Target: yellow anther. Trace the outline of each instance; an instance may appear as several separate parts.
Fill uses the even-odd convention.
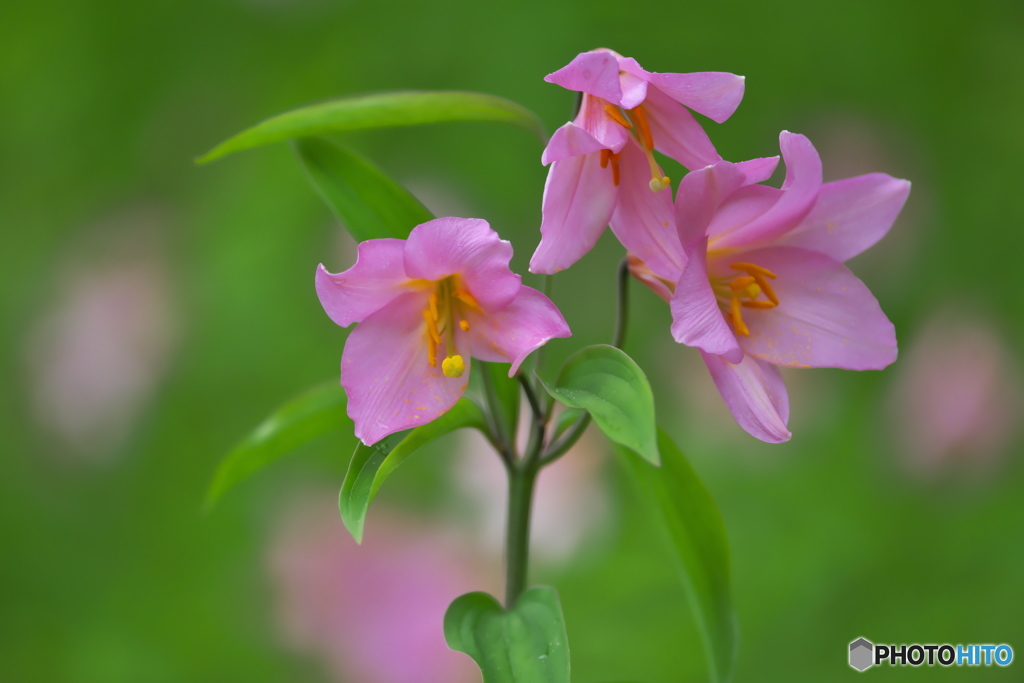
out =
[[[777,279],[777,275],[767,269],[752,263],[744,262],[737,262],[729,265],[730,268],[737,271],[750,273],[752,275],[755,273],[759,273],[770,279]]]
[[[764,275],[758,271],[752,271],[751,273],[765,295],[771,302],[777,306],[779,304],[779,300],[776,294]]]
[[[442,370],[444,375],[449,378],[454,378],[461,377],[465,369],[465,364],[462,356],[456,354],[445,358],[442,362]]]
[[[459,325],[462,330],[462,331],[467,332],[470,330],[470,325],[468,321],[466,320],[460,320]]]
[[[480,310],[479,302],[467,291],[461,288],[457,288],[453,293],[454,297],[471,308],[476,310]]]
[[[632,129],[632,124],[626,119],[618,108],[610,104],[606,104],[604,107],[605,111],[611,119],[628,129]]]
[[[644,109],[640,106],[629,111],[636,121],[639,139],[645,150],[650,151],[654,149],[653,135]]]
[[[750,276],[742,276],[734,279],[730,284],[730,288],[734,291],[740,291],[755,283],[755,279]]]
[[[429,308],[430,314],[435,322],[439,321],[438,300],[439,302],[436,292],[432,292],[429,297]]]
[[[670,187],[671,180],[666,175],[659,178],[652,178],[649,183],[650,189],[655,193]]]
[[[743,336],[750,336],[750,333],[742,318],[740,298],[738,294],[733,294],[731,299],[730,310],[731,317],[734,327],[736,333]]]
[[[423,310],[423,316],[427,326],[428,337],[432,343],[439,345],[442,341],[437,325],[436,319],[428,308]]]

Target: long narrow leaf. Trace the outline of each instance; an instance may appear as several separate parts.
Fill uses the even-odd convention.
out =
[[[412,228],[433,218],[431,212],[413,195],[367,160],[350,150],[321,138],[312,137],[295,141],[294,148],[311,182],[336,216],[358,242],[374,238],[407,238]]]
[[[434,421],[417,428],[391,435],[372,446],[357,445],[339,495],[339,508],[344,524],[356,541],[361,542],[366,515],[373,499],[388,476],[411,454],[428,443],[454,430],[465,427],[486,428],[485,418],[479,407],[468,399],[463,398],[449,411]]]
[[[210,508],[231,488],[243,479],[313,438],[344,427],[351,428],[352,424],[346,414],[347,399],[344,391],[335,380],[315,387],[289,402],[270,415],[223,459],[217,468],[206,498],[206,509]]]
[[[731,679],[738,647],[738,626],[731,598],[729,549],[725,527],[717,505],[682,453],[667,435],[659,429],[658,440],[662,463],[660,468],[655,468],[621,448],[622,459],[634,475],[642,498],[649,503],[667,534],[674,557],[678,559],[682,580],[703,638],[712,681],[723,682]]]
[[[207,163],[230,153],[286,140],[349,131],[463,121],[485,121],[511,123],[531,131],[543,140],[545,136],[543,124],[533,112],[514,102],[497,96],[480,93],[453,91],[404,91],[377,94],[334,100],[290,111],[270,118],[226,140],[198,159],[196,163]]]

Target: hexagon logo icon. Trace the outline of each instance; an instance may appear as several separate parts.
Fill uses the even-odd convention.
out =
[[[862,672],[873,665],[873,644],[862,637],[850,643],[849,648],[849,665],[853,668]]]

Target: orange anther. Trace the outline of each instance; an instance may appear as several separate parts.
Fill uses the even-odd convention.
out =
[[[620,182],[619,154],[611,153],[610,158],[612,168],[613,178],[613,185],[618,186]]]
[[[462,331],[467,332],[470,330],[470,325],[468,321],[464,320],[460,320],[459,325],[462,330]]]
[[[653,138],[648,120],[645,112],[642,106],[638,106],[630,111],[637,124],[638,134],[640,140],[645,150],[650,151],[654,150],[654,145]]]
[[[750,336],[749,330],[742,319],[741,308],[741,303],[737,294],[733,294],[730,305],[730,312],[734,327],[736,333],[743,336]]]
[[[777,279],[777,275],[767,269],[752,263],[744,262],[737,262],[729,265],[729,267],[734,270],[749,273],[752,275],[755,273],[759,273],[771,279]]]
[[[426,322],[428,335],[429,339],[435,344],[441,344],[442,340],[438,329],[436,320],[433,318],[429,309],[425,309],[423,312],[423,316]]]
[[[432,292],[429,297],[429,311],[431,316],[436,323],[439,319],[438,306],[439,300],[436,292]]]
[[[779,304],[779,300],[775,292],[762,273],[758,271],[754,271],[751,273],[754,278],[767,298],[776,306]]]
[[[740,305],[746,308],[757,309],[767,309],[774,308],[777,304],[771,301],[766,301],[759,300],[755,301],[742,301]]]
[[[602,168],[607,168],[612,153],[610,149],[601,149],[600,152],[600,164]]]
[[[610,104],[605,104],[604,109],[610,118],[624,127],[628,129],[632,129],[632,124],[626,119],[618,108]]]
[[[755,283],[755,278],[750,276],[742,276],[734,279],[730,284],[730,288],[734,291],[739,291],[744,289],[750,285]]]
[[[480,310],[479,302],[467,291],[461,288],[457,288],[453,293],[453,296],[471,308],[476,310]]]

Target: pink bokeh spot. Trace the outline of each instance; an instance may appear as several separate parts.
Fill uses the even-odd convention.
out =
[[[271,542],[267,562],[276,590],[281,629],[289,646],[322,659],[333,680],[384,683],[460,683],[480,680],[479,670],[469,656],[448,649],[443,636],[443,616],[450,602],[465,592],[494,588],[482,584],[474,559],[465,547],[438,529],[378,506],[368,523],[364,544],[357,545],[338,521],[336,501],[329,493],[300,501],[286,516],[286,520]]]

